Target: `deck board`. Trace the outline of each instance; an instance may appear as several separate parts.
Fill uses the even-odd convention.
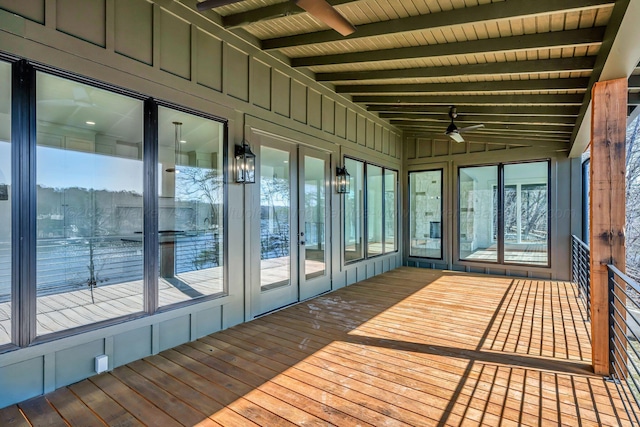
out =
[[[177,347],[22,404],[0,410],[0,420],[27,421],[38,426],[47,417],[73,425],[88,410],[104,424],[236,426],[243,425],[283,426],[298,425],[379,426],[383,425],[450,426],[631,425],[615,386],[591,372],[590,326],[584,322],[586,314],[573,285],[563,282],[478,275],[403,267],[365,281]]]

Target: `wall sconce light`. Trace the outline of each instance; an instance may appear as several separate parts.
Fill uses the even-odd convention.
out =
[[[255,183],[255,166],[256,156],[250,149],[249,145],[245,143],[241,145],[235,145],[235,158],[236,178],[236,182],[241,183]]]
[[[336,186],[337,192],[342,194],[345,193],[349,193],[350,189],[350,175],[347,171],[346,167],[336,167]]]

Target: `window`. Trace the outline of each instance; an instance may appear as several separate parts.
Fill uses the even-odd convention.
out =
[[[442,259],[442,170],[409,172],[409,213],[410,241],[409,256]]]
[[[549,161],[459,168],[459,243],[460,259],[467,260],[547,266],[549,262],[548,252],[549,206],[548,178],[549,174]]]
[[[348,262],[364,258],[363,232],[364,226],[364,200],[363,196],[364,188],[364,163],[350,158],[344,158],[344,164],[351,176],[350,188],[350,192],[344,195],[344,261]]]
[[[345,157],[344,163],[351,177],[350,192],[344,195],[344,259],[346,263],[397,251],[397,172],[385,168]],[[364,207],[365,201],[362,194],[366,191],[366,213]],[[366,249],[363,244],[363,238],[366,234]]]
[[[366,169],[367,179],[367,257],[375,256],[383,253],[383,208],[384,204],[383,198],[384,194],[383,185],[383,168],[368,164]]]
[[[39,72],[36,79],[37,95],[37,170],[36,174],[37,196],[36,226],[37,232],[36,266],[37,288],[37,336],[143,311],[143,254],[142,237],[143,209],[143,168],[142,155],[143,127],[143,102],[90,86]]]
[[[504,263],[534,264],[547,266],[548,262],[548,214],[549,210],[548,201],[548,162],[531,162],[533,163],[510,164],[504,166],[505,195],[504,200]]]
[[[205,118],[159,106],[158,117],[158,156],[160,164],[158,168],[159,210],[158,242],[159,260],[159,307],[205,296],[219,294],[224,291],[223,272],[223,181],[222,152],[224,137],[224,129],[222,124]]]
[[[480,167],[469,167],[461,168],[459,174],[459,243],[460,259],[469,260],[476,260],[497,262],[498,258],[497,247],[497,194],[498,166],[482,166]]]
[[[398,228],[397,221],[397,194],[397,171],[385,169],[384,194],[384,215],[385,221],[384,225],[385,235],[385,253],[393,252],[397,250],[397,232]]]
[[[11,227],[12,223],[11,214],[11,177],[12,173],[11,168],[11,65],[0,61],[0,346],[12,343],[12,321],[11,317],[12,309],[12,255],[11,242],[12,238]]]

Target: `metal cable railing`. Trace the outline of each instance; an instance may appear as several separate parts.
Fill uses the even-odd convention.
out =
[[[611,376],[617,387],[626,410],[632,422],[640,425],[640,311],[640,285],[613,265],[608,265],[609,307]]]
[[[591,305],[590,296],[590,247],[576,236],[572,234],[571,257],[572,282],[577,284],[580,298],[582,299],[586,307],[587,319],[588,321],[590,318],[590,309]]]

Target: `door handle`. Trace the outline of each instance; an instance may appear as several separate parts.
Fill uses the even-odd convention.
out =
[[[300,241],[300,245],[303,246],[305,245],[305,241]]]

